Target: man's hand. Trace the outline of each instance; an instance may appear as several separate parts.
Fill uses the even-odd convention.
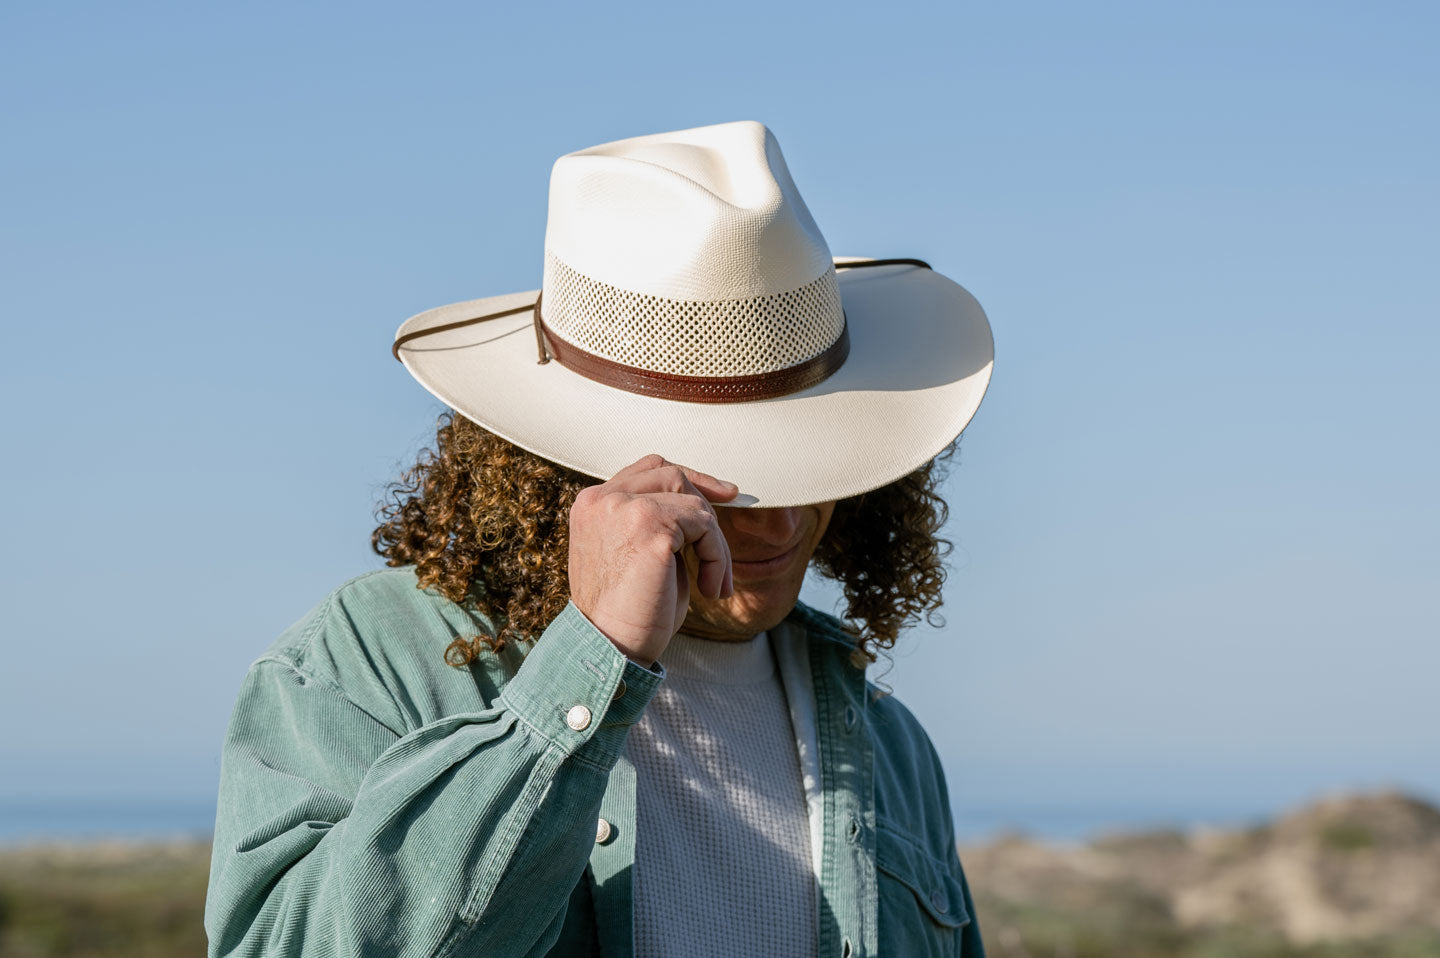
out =
[[[690,599],[690,585],[683,553],[691,548],[698,563],[697,585],[707,598],[721,598],[734,593],[730,553],[711,502],[730,500],[739,492],[735,485],[651,454],[622,469],[610,481],[581,490],[570,512],[569,579],[572,602],[628,657],[645,665],[655,662],[684,622]]]

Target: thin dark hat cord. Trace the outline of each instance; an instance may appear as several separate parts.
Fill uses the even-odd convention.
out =
[[[536,304],[532,303],[513,308],[503,311],[462,320],[424,329],[413,331],[397,338],[392,347],[392,353],[397,361],[401,361],[399,353],[400,346],[414,339],[435,333],[460,328],[482,322],[514,315],[533,310]]]
[[[535,302],[506,310],[410,332],[398,337],[392,345],[392,354],[397,361],[402,361],[398,351],[402,345],[423,336],[459,328],[491,320],[533,311],[533,324],[537,342],[538,355],[537,364],[547,364],[551,358],[547,349],[540,319],[541,296],[537,295]],[[913,258],[893,258],[833,264],[837,270],[896,265],[909,265],[927,269],[933,269],[926,261]]]

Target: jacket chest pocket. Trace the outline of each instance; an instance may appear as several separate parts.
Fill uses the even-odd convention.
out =
[[[876,822],[876,855],[878,894],[878,943],[881,956],[960,956],[962,929],[971,922],[965,903],[964,889],[957,875],[958,867],[939,860],[908,836],[883,822]]]

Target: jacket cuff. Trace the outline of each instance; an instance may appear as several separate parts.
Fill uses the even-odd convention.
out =
[[[627,658],[571,601],[534,643],[514,677],[505,685],[499,700],[539,733],[564,751],[608,769],[613,767],[623,750],[629,728],[638,720],[666,673],[659,662],[650,670]]]

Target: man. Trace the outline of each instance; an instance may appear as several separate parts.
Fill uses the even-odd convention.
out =
[[[393,349],[414,376],[458,414],[442,420],[436,445],[398,485],[372,542],[392,567],[350,580],[282,635],[246,674],[225,743],[206,922],[212,955],[978,955],[984,953],[956,846],[942,771],[928,739],[908,711],[864,681],[864,667],[918,614],[939,605],[941,522],[935,468],[979,406],[994,350],[984,313],[966,291],[916,260],[834,260],[791,180],[773,135],[758,123],[737,123],[619,141],[561,157],[552,175],[543,288],[422,312],[401,326]],[[811,563],[843,584],[853,626],[796,602]]]

